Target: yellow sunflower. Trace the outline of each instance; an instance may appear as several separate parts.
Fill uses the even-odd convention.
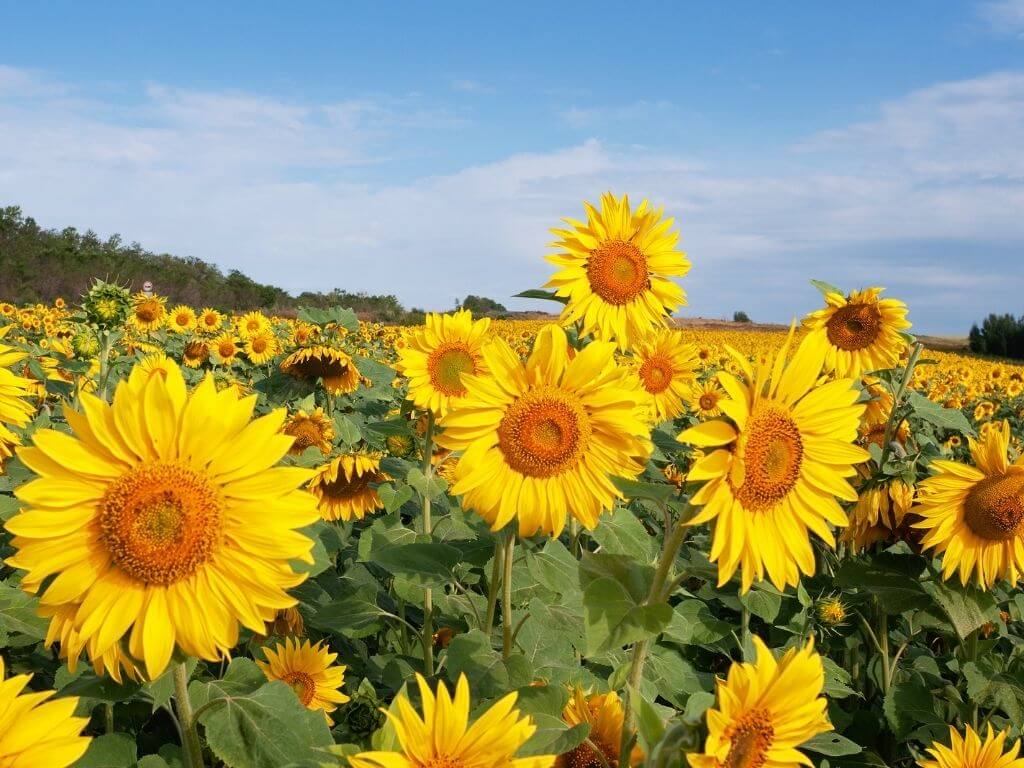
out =
[[[196,331],[206,335],[212,335],[219,332],[223,323],[223,317],[220,311],[207,307],[202,309],[197,319]]]
[[[247,340],[258,335],[271,331],[271,324],[268,318],[258,311],[254,311],[246,314],[238,319],[236,323],[239,335],[243,340]]]
[[[873,483],[859,490],[859,499],[849,515],[849,526],[842,531],[840,540],[850,544],[855,552],[881,542],[889,541],[893,535],[903,524],[907,513],[913,505],[914,489],[900,478],[893,478],[882,484]]]
[[[903,302],[893,299],[881,299],[882,288],[874,287],[844,295],[830,292],[826,296],[826,308],[811,313],[804,321],[804,326],[809,330],[808,337],[823,350],[825,357],[825,370],[841,377],[857,377],[862,373],[891,368],[898,363],[907,343],[901,332],[912,326],[906,319],[907,307]]]
[[[1007,732],[994,733],[990,723],[984,741],[970,726],[966,726],[965,735],[961,736],[954,727],[950,726],[950,743],[949,747],[934,741],[927,751],[932,758],[918,761],[919,768],[1024,768],[1024,758],[1018,757],[1020,749],[1020,740],[1016,741],[1010,746],[1006,746]]]
[[[6,563],[26,571],[20,584],[29,593],[39,592],[42,615],[53,617],[70,606],[74,608],[74,629],[93,662],[118,644],[154,678],[164,670],[176,648],[188,655],[217,661],[237,643],[239,623],[256,632],[279,610],[297,602],[285,592],[306,578],[291,568],[291,560],[311,561],[312,540],[296,530],[317,520],[315,497],[297,489],[311,477],[308,469],[275,466],[288,450],[293,439],[280,433],[285,409],[252,421],[255,397],[240,399],[233,388],[218,392],[209,374],[190,396],[179,368],[169,361],[164,375],[147,375],[140,364],[117,387],[112,406],[88,393],[81,396],[83,411],[64,409],[74,435],[46,429],[35,432],[33,446],[19,450],[19,458],[40,477],[19,487],[15,493],[25,508],[7,522],[15,552]]]
[[[565,331],[551,323],[540,331],[525,366],[503,339],[496,338],[482,350],[490,375],[462,377],[468,391],[443,418],[438,443],[449,450],[463,451],[457,465],[452,493],[463,497],[464,505],[480,514],[496,532],[517,517],[519,534],[526,537],[540,531],[558,536],[570,514],[592,531],[602,511],[610,509],[621,494],[612,481],[613,477],[635,478],[643,469],[652,449],[648,423],[648,395],[642,390],[633,372],[615,363],[613,343],[594,341],[571,359]]]
[[[608,765],[617,766],[624,723],[624,712],[619,697],[615,692],[588,695],[580,688],[575,688],[571,693],[570,699],[562,714],[563,721],[571,727],[582,724],[590,725],[588,738],[590,745],[586,742],[556,758],[555,768],[589,768],[603,765],[599,755],[594,754],[593,746],[597,748]],[[643,765],[644,751],[637,745],[631,752],[629,763],[632,767]]]
[[[445,414],[453,400],[465,396],[467,388],[462,380],[463,375],[486,375],[486,367],[481,351],[487,339],[491,321],[488,317],[473,321],[471,312],[466,309],[447,315],[428,313],[423,326],[408,333],[405,346],[398,350],[397,370],[409,379],[409,397],[418,408],[432,411],[439,417]]]
[[[133,297],[132,309],[128,322],[135,328],[141,331],[148,332],[159,329],[164,323],[166,318],[166,298],[158,296],[149,296],[140,292]]]
[[[564,218],[570,229],[550,230],[559,239],[550,246],[560,250],[546,259],[560,268],[546,285],[568,301],[561,315],[561,321],[565,326],[581,321],[583,333],[602,340],[615,340],[622,351],[647,334],[652,326],[664,326],[669,316],[685,303],[685,292],[671,278],[684,276],[691,266],[683,253],[677,249],[678,233],[671,230],[673,219],[662,219],[663,211],[650,209],[646,200],[632,213],[627,195],[618,200],[610,192],[601,196],[601,211],[585,201],[587,223]]]
[[[283,429],[284,434],[294,437],[294,442],[289,452],[293,455],[300,455],[310,447],[317,447],[325,457],[330,454],[335,434],[332,421],[325,415],[322,408],[317,408],[311,414],[301,410],[289,417]]]
[[[239,352],[238,341],[237,337],[231,332],[224,332],[213,338],[210,343],[212,353],[219,362],[224,365],[229,365],[236,359]]]
[[[846,478],[856,475],[855,465],[870,458],[866,450],[854,445],[864,405],[855,403],[860,395],[850,378],[819,385],[823,349],[804,340],[787,366],[786,360],[793,336],[792,331],[771,368],[761,364],[755,373],[746,358],[734,352],[746,381],[721,371],[717,377],[729,396],[718,404],[728,418],[705,421],[682,432],[678,440],[711,450],[689,470],[688,481],[706,481],[690,502],[703,508],[692,521],[693,525],[715,520],[710,559],[719,563],[719,586],[724,585],[741,566],[742,592],[766,575],[779,590],[799,582],[800,573],[813,575],[816,564],[808,533],[813,532],[831,546],[836,544],[828,525],[845,526],[848,518],[836,499],[856,502],[857,494]]]
[[[205,340],[198,338],[192,338],[185,346],[182,356],[182,362],[187,366],[193,368],[199,368],[209,359],[210,351],[208,344]]]
[[[763,766],[774,768],[794,768],[811,765],[810,759],[796,748],[818,734],[833,730],[826,713],[827,701],[821,694],[824,684],[824,671],[821,656],[814,651],[813,639],[802,649],[791,648],[777,661],[761,639],[755,636],[756,663],[732,663],[726,680],[717,680],[717,707],[707,710],[708,735],[703,753],[687,755],[692,768],[729,768]]]
[[[946,460],[935,460],[930,464],[934,475],[920,483],[917,504],[912,511],[923,519],[912,526],[926,531],[922,541],[923,546],[943,555],[943,578],[948,579],[958,570],[961,583],[966,585],[974,572],[976,583],[983,589],[991,586],[1002,577],[1015,584],[1024,570],[1024,455],[1011,465],[1007,457],[1011,434],[1008,422],[994,423],[983,440],[968,439],[974,466]]]
[[[416,677],[422,700],[422,718],[403,695],[397,699],[398,714],[387,713],[397,734],[400,751],[363,752],[348,759],[352,768],[454,768],[458,766],[488,768],[550,768],[556,759],[555,755],[515,758],[515,754],[537,729],[530,716],[521,717],[515,706],[517,693],[510,693],[493,705],[473,723],[469,724],[470,704],[470,689],[465,675],[460,675],[453,699],[443,683],[438,683],[436,698],[423,677],[417,673]]]
[[[244,342],[244,350],[251,363],[258,365],[270,362],[279,350],[278,341],[272,330],[268,329],[246,338]]]
[[[48,701],[54,695],[54,691],[25,691],[32,675],[22,675],[6,678],[4,661],[0,657],[0,766],[6,768],[65,768],[78,760],[87,750],[92,738],[81,734],[89,718],[74,717],[78,697],[64,697]]]
[[[391,479],[380,470],[380,457],[375,454],[352,453],[340,456],[317,470],[309,485],[309,490],[316,496],[322,518],[326,520],[361,520],[366,515],[384,507],[383,503],[373,485],[385,482]]]
[[[652,396],[657,423],[674,418],[683,412],[685,399],[690,393],[696,377],[696,370],[699,364],[694,345],[686,343],[681,332],[675,329],[666,328],[653,331],[633,348],[633,353],[642,387]]]
[[[338,395],[355,391],[358,387],[361,379],[355,363],[348,354],[341,350],[318,345],[299,349],[287,356],[280,364],[280,369],[286,374],[312,382],[322,379],[325,390],[332,395]]]
[[[688,400],[689,409],[701,420],[712,418],[722,414],[719,404],[725,396],[725,392],[718,383],[716,378],[713,377],[703,382],[696,382],[691,388]]]
[[[85,646],[85,640],[74,626],[79,604],[69,603],[57,607],[52,616],[44,643],[46,648],[59,643],[59,657],[67,661],[69,670],[73,673],[77,670],[79,658]],[[109,675],[118,684],[124,683],[126,679],[138,681],[144,680],[144,675],[139,664],[127,654],[121,643],[116,643],[90,660],[97,676]]]
[[[178,305],[171,310],[167,319],[167,326],[172,332],[179,333],[187,333],[192,331],[196,328],[197,322],[196,312],[191,308],[185,305]]]
[[[34,407],[26,398],[31,397],[36,391],[36,381],[16,375],[8,368],[28,358],[28,353],[2,343],[3,339],[13,326],[0,329],[0,474],[2,474],[4,462],[13,455],[13,448],[21,443],[20,437],[9,428],[9,426],[24,427],[29,423],[35,411]]]
[[[301,642],[288,638],[273,648],[266,647],[262,649],[267,661],[256,660],[266,677],[272,681],[280,680],[291,687],[302,704],[308,709],[322,711],[329,724],[334,725],[328,714],[336,709],[337,705],[347,702],[351,698],[340,691],[346,666],[332,664],[338,657],[320,643],[314,645],[308,640]]]

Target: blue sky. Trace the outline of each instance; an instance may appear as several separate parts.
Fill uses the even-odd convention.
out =
[[[878,283],[909,302],[917,327],[924,332],[959,334],[986,311],[1024,311],[1024,0],[994,2],[804,3],[515,3],[297,3],[286,11],[279,4],[0,3],[4,42],[0,52],[0,204],[18,204],[45,226],[90,228],[159,250],[199,257],[296,291],[331,287],[394,292],[407,304],[443,310],[468,292],[503,298],[546,280],[547,229],[607,189],[650,199],[675,216],[694,267],[685,282],[692,315],[725,316],[740,308],[758,320],[785,321],[814,307],[820,298],[807,282],[812,276],[851,288]]]

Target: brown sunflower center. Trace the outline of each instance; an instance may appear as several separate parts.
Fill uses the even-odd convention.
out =
[[[316,689],[315,681],[309,674],[299,671],[293,671],[284,675],[282,679],[285,683],[291,687],[302,704],[308,707],[314,696]]]
[[[209,349],[205,343],[198,341],[188,342],[184,351],[185,356],[194,360],[205,361],[209,355]]]
[[[657,394],[667,389],[673,381],[673,368],[670,361],[662,356],[649,358],[640,366],[639,375],[646,390],[652,394]]]
[[[699,397],[699,406],[701,410],[708,411],[715,409],[717,407],[718,399],[718,395],[713,392],[706,392]]]
[[[878,337],[881,330],[881,314],[875,304],[848,304],[837,309],[828,320],[826,326],[827,336],[832,345],[847,351],[857,351],[870,346]]]
[[[1024,520],[1024,472],[1014,472],[987,478],[977,483],[968,494],[964,504],[965,523],[979,537],[992,541],[1007,541],[1019,536]]]
[[[455,756],[445,755],[437,755],[428,758],[426,762],[415,764],[421,768],[464,768],[465,764],[461,758]]]
[[[212,557],[221,542],[225,502],[218,488],[204,475],[182,464],[155,462],[136,467],[111,484],[100,503],[99,513],[100,537],[115,564],[128,575],[146,584],[168,585],[188,577]]]
[[[784,498],[794,487],[798,479],[803,456],[803,446],[799,428],[787,413],[775,409],[766,409],[752,414],[741,439],[744,444],[743,460],[744,464],[744,474],[741,485],[736,491],[736,495],[746,509],[759,510],[770,508]]]
[[[466,388],[462,382],[461,374],[473,374],[477,371],[474,358],[468,348],[463,342],[454,341],[442,344],[431,354],[428,360],[428,366],[431,382],[435,388],[450,396],[461,396],[466,394]]]
[[[219,318],[211,314],[207,314],[203,316],[203,323],[206,327],[210,328],[215,327],[219,325]]]
[[[315,446],[320,446],[326,439],[323,428],[308,418],[290,423],[284,430],[285,434],[295,437],[292,447],[292,453],[300,454],[310,447]]]
[[[760,768],[765,764],[768,751],[774,742],[774,730],[769,712],[760,709],[750,711],[741,717],[737,722],[726,729],[726,734],[730,742],[730,748],[723,763],[723,768]]]
[[[591,252],[587,264],[587,273],[589,282],[594,292],[608,303],[620,305],[628,303],[649,287],[649,280],[647,259],[644,253],[633,244],[619,240],[603,242]]]
[[[229,340],[222,340],[218,346],[218,353],[221,358],[231,358],[236,354],[237,349],[233,341]]]
[[[606,765],[616,766],[618,764],[619,750],[619,744],[611,745],[605,743],[592,735],[589,741],[599,750],[600,754],[587,743],[582,744],[575,748],[565,756],[564,761],[565,768],[602,768]]]
[[[135,313],[138,320],[148,323],[156,319],[158,315],[158,310],[156,305],[151,302],[146,302],[136,308]]]
[[[360,475],[353,473],[351,479],[347,479],[343,470],[339,468],[336,480],[324,482],[321,487],[325,497],[338,501],[348,500],[359,496],[365,492],[372,483],[380,483],[386,480],[382,473],[370,471]]]
[[[251,346],[254,353],[262,353],[267,350],[269,341],[263,337],[257,337],[252,340]]]
[[[176,315],[175,320],[176,324],[182,327],[188,326],[191,319],[189,315],[184,313],[180,313]]]
[[[581,404],[568,394],[553,387],[543,387],[524,394],[508,407],[497,429],[499,446],[508,464],[514,470],[530,477],[549,477],[560,474],[576,465],[584,454],[591,432],[590,421]]]

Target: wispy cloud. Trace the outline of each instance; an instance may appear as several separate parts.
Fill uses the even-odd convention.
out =
[[[996,0],[994,1],[981,3],[978,8],[980,16],[994,33],[1001,35],[1024,36],[1024,0]]]
[[[566,124],[573,128],[586,129],[614,123],[640,122],[655,119],[662,119],[677,111],[677,107],[669,101],[652,101],[640,100],[625,105],[580,107],[574,106],[559,111],[558,116]]]
[[[473,79],[456,79],[451,81],[450,86],[453,91],[465,93],[486,94],[491,94],[495,92],[493,88]]]

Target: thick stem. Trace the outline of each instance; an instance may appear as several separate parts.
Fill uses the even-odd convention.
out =
[[[516,536],[514,528],[510,526],[506,531],[506,536],[504,544],[503,563],[502,592],[503,655],[506,660],[511,655],[513,640],[512,588],[512,576],[514,556],[515,536]]]
[[[493,628],[496,612],[498,597],[498,591],[501,581],[504,551],[503,542],[500,538],[495,540],[494,554],[490,580],[488,586],[488,601],[485,625],[481,628],[490,639]]]
[[[184,662],[173,666],[173,676],[175,688],[175,705],[181,727],[184,756],[187,768],[204,768],[202,753],[202,748],[197,729],[197,723],[192,708],[188,693],[188,683],[189,673]]]
[[[110,734],[115,732],[114,715],[114,704],[110,702],[106,702],[104,705],[105,733]]]
[[[422,515],[421,519],[422,527],[421,531],[424,537],[432,536],[431,501],[429,487],[432,475],[433,437],[435,421],[433,412],[429,412],[427,418],[427,425],[424,438],[423,455],[421,468],[427,484],[423,497]],[[425,587],[424,592],[424,619],[422,633],[422,640],[424,660],[424,669],[427,678],[434,675],[433,628],[433,596],[431,587]]]
[[[879,652],[882,665],[882,669],[883,695],[887,695],[890,688],[892,679],[891,663],[889,648],[888,616],[879,606],[878,627],[876,634],[879,645]]]
[[[110,352],[112,347],[110,331],[102,331],[102,336],[99,362],[100,366],[99,375],[100,395],[101,399],[106,400],[108,391],[108,381],[110,373]]]
[[[749,608],[743,604],[741,614],[741,651],[745,661],[749,662],[754,660],[747,657],[748,651],[752,644],[750,625],[751,614]]]

